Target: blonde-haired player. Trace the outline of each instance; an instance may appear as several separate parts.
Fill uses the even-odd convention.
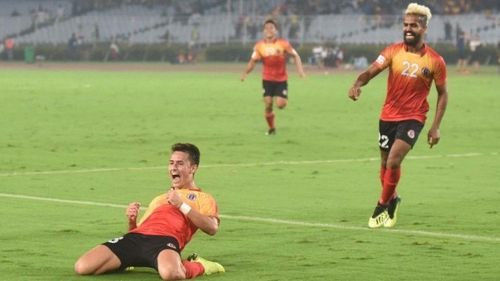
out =
[[[440,138],[439,128],[447,106],[448,96],[446,77],[446,64],[442,57],[424,42],[423,38],[432,15],[428,7],[411,2],[404,13],[403,32],[403,42],[392,44],[385,48],[374,62],[365,71],[360,74],[348,93],[349,98],[355,101],[359,99],[362,87],[386,68],[389,70],[387,94],[379,120],[379,143],[381,159],[380,176],[382,190],[374,211],[368,222],[369,228],[386,227],[392,227],[396,224],[398,208],[401,200],[396,191],[397,186],[400,179],[402,161],[414,145],[424,125],[429,107],[427,99],[431,86],[434,81],[438,96],[434,119],[427,135],[427,141],[431,148],[439,142]]]
[[[407,8],[405,12],[405,15],[414,15],[422,17],[425,17],[425,22],[425,26],[427,26],[432,16],[431,12],[429,8],[423,5],[420,5],[416,3],[410,3]],[[424,19],[420,19],[423,20],[424,20]]]

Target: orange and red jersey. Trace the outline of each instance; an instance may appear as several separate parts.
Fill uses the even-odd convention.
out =
[[[259,41],[255,44],[254,49],[252,55],[252,59],[257,60],[261,60],[263,64],[263,68],[262,73],[263,80],[270,81],[281,82],[286,81],[288,77],[286,69],[287,58],[287,54],[290,54],[294,52],[294,50],[289,42],[284,39],[279,38],[269,41],[264,39]]]
[[[129,232],[150,235],[171,236],[177,239],[179,243],[180,250],[182,250],[198,229],[178,208],[168,203],[166,194],[165,193],[154,198],[149,205],[147,210],[139,222],[137,227]],[[176,189],[183,202],[189,205],[193,209],[204,215],[213,217],[219,220],[218,209],[217,205],[214,199],[210,194],[203,192],[199,189]]]
[[[416,53],[408,52],[405,44],[401,42],[393,44],[384,49],[373,64],[375,66],[381,69],[389,68],[389,73],[387,87],[387,95],[383,107],[380,119],[386,121],[397,121],[413,119],[424,123],[426,119],[426,114],[430,108],[427,99],[433,79],[438,86],[445,85],[447,76],[445,61],[436,51],[426,45],[424,47],[420,53]]]

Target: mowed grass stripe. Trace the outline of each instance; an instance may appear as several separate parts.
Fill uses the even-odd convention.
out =
[[[291,225],[319,228],[328,228],[344,230],[365,231],[381,231],[394,234],[412,235],[419,236],[423,236],[441,238],[455,239],[471,241],[500,243],[500,237],[495,237],[472,235],[459,234],[438,232],[434,232],[418,230],[390,229],[384,229],[374,230],[364,227],[324,223],[317,223],[280,219],[244,216],[239,216],[227,215],[221,214],[221,218],[233,220],[248,221],[276,224]],[[41,201],[80,205],[86,205],[103,207],[122,208],[126,208],[127,205],[108,203],[104,203],[89,201],[85,201],[61,199],[14,194],[0,193],[0,197]]]
[[[248,167],[271,166],[296,165],[332,164],[350,162],[364,162],[379,161],[379,157],[372,157],[368,158],[338,159],[316,160],[290,161],[281,160],[283,161],[277,161],[257,163],[238,163],[216,164],[201,165],[205,168],[234,167]],[[37,175],[70,174],[87,173],[95,173],[110,172],[132,170],[132,171],[151,170],[166,169],[166,166],[152,166],[150,167],[106,168],[74,169],[66,170],[43,171],[21,172],[1,173],[0,177],[28,176]],[[470,157],[493,156],[497,156],[498,152],[493,152],[489,153],[470,153],[458,154],[436,155],[408,156],[405,159],[416,160],[420,160],[444,158],[463,158]]]

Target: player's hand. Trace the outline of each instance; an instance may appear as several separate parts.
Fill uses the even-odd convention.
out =
[[[305,78],[306,76],[305,72],[303,71],[299,71],[299,73],[298,73],[300,78]]]
[[[183,202],[175,189],[173,189],[173,188],[169,190],[167,194],[167,201],[172,205],[177,206],[175,207],[180,207]]]
[[[348,97],[354,101],[358,100],[361,93],[361,88],[358,86],[354,86],[352,87],[351,87],[348,93]]]
[[[141,204],[138,202],[133,202],[129,204],[126,210],[126,216],[128,217],[129,221],[131,221],[135,222],[138,216],[139,211]]]
[[[430,148],[431,148],[439,142],[440,138],[440,133],[439,129],[433,128],[431,128],[428,133],[427,137],[429,146],[430,144]]]

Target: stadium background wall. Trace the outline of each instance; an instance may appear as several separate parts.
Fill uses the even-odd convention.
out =
[[[146,44],[135,44],[127,46],[120,46],[120,61],[139,62],[156,62],[177,63],[179,55],[191,52],[195,55],[195,62],[246,62],[249,58],[253,45],[231,44],[214,44],[207,47],[200,47],[195,50],[189,51],[188,47],[184,45]],[[40,44],[35,46],[29,45],[17,45],[14,50],[14,60],[21,61],[25,60],[26,48],[34,48],[35,57],[47,61],[82,61],[105,62],[110,60],[108,43],[80,45],[71,60],[66,44]],[[365,56],[369,61],[373,61],[386,44],[344,44],[339,46],[344,52],[344,62],[349,63],[356,57]],[[453,64],[457,62],[458,55],[456,47],[451,44],[431,44],[431,46],[439,52],[444,57],[448,64]],[[478,50],[478,55],[481,63],[494,65],[498,63],[496,46],[487,45]],[[304,62],[307,62],[307,59],[312,56],[312,52],[313,44],[305,44],[297,48]]]

